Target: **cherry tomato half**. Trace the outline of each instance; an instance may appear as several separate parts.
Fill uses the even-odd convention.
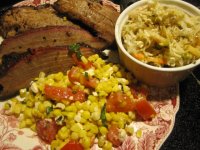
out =
[[[154,116],[155,118],[156,112],[149,102],[145,99],[140,99],[142,100],[138,100],[135,104],[135,108],[138,114],[145,120],[152,119]]]
[[[62,150],[84,150],[84,149],[80,143],[76,141],[70,140],[72,141],[70,141],[65,145],[63,145],[65,146],[60,149]]]

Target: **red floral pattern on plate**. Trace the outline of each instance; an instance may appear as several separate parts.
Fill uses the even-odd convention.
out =
[[[151,102],[155,109],[157,113],[156,117],[150,121],[136,121],[132,122],[131,126],[133,127],[135,132],[132,136],[127,137],[121,146],[113,149],[118,150],[155,150],[159,149],[171,132],[173,128],[176,114],[179,108],[179,95],[178,86],[166,89],[157,89],[151,88],[152,94],[160,100],[156,100]],[[13,116],[9,116],[5,115],[2,107],[5,102],[1,102],[0,105],[0,150],[50,150],[50,147],[40,140],[35,133],[28,129],[18,129],[17,127],[18,123],[18,119]],[[37,6],[43,4],[52,4],[57,0],[27,0],[19,3],[14,6],[28,5],[29,6]],[[107,0],[102,0],[103,5],[112,5],[118,12],[120,7]],[[99,149],[96,143],[90,150],[95,150]],[[141,136],[138,136],[136,132],[141,131]],[[174,98],[169,98],[165,99],[162,97],[170,96]]]

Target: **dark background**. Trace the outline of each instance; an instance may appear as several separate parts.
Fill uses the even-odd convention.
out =
[[[179,84],[180,90],[180,108],[176,116],[176,119],[174,128],[171,134],[161,148],[161,150],[200,150],[200,86],[191,74],[190,76]],[[7,6],[11,5],[21,0],[0,0],[0,9],[6,6]],[[121,4],[121,8],[125,8],[128,4],[129,5],[136,0],[112,0],[116,3]],[[200,79],[200,66],[198,66],[193,72],[198,79]],[[184,0],[186,1],[200,7],[200,0]]]

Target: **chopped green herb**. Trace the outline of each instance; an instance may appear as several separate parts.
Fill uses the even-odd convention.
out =
[[[79,50],[80,49],[80,45],[78,44],[70,44],[72,45],[68,45],[70,46],[68,47],[70,51],[75,52]]]
[[[76,56],[78,60],[81,60],[82,55],[79,49],[76,53]]]
[[[75,94],[78,92],[75,90],[73,90],[72,93]]]
[[[82,56],[80,49],[80,45],[78,44],[73,44],[68,47],[69,51],[68,53],[69,55],[76,54],[77,59],[79,59],[80,60]]]
[[[49,106],[46,108],[46,113],[47,115],[50,114],[51,111],[53,111],[53,107]]]
[[[85,72],[84,75],[88,80],[89,77],[88,72]]]
[[[107,123],[106,114],[106,104],[104,104],[104,106],[102,108],[100,118],[102,122],[103,126],[107,127]]]

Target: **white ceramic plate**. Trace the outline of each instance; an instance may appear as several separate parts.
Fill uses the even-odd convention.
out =
[[[165,89],[158,89],[152,88],[151,90],[154,96],[160,100],[155,100],[151,102],[157,112],[157,116],[153,120],[149,121],[135,121],[131,124],[134,129],[134,134],[126,138],[126,139],[121,146],[114,150],[158,150],[170,134],[174,126],[176,114],[179,108],[179,90],[177,85],[176,87],[172,87]],[[50,150],[50,146],[41,141],[37,136],[37,134],[33,132],[29,129],[17,129],[18,124],[18,120],[13,116],[8,116],[4,114],[3,106],[4,102],[0,102],[0,150],[4,149],[9,150]],[[28,0],[21,2],[14,6],[30,5],[34,6],[47,3],[52,3],[56,0]],[[115,7],[119,12],[119,7],[110,2],[104,0],[104,5],[111,5]],[[97,143],[90,149],[95,150],[99,150]],[[173,98],[162,98],[166,96],[166,95]]]

